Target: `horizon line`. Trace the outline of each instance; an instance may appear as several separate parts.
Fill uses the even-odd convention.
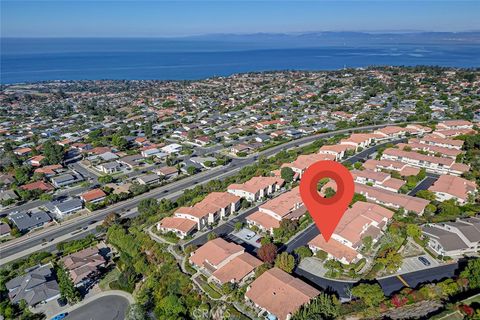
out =
[[[113,35],[98,36],[90,35],[54,36],[56,35],[34,36],[6,36],[0,35],[0,39],[17,39],[21,38],[26,39],[37,39],[56,38],[60,39],[73,38],[117,38],[121,39],[134,38],[161,38],[170,39],[194,37],[217,36],[243,36],[266,35],[281,35],[292,36],[305,35],[319,33],[348,33],[371,34],[411,34],[434,33],[450,33],[454,34],[463,33],[480,33],[480,30],[445,31],[414,30],[378,30],[364,31],[342,30],[323,30],[319,31],[309,31],[287,32],[256,32],[236,33],[232,32],[226,33],[206,33],[182,35],[133,35],[129,36]]]

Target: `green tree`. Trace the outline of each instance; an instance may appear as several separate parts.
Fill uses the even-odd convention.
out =
[[[288,273],[291,273],[295,267],[295,258],[291,255],[286,252],[283,252],[277,256],[275,260],[275,267],[277,267],[283,270]]]
[[[412,224],[407,224],[406,227],[406,231],[407,235],[413,238],[418,239],[420,238],[422,234],[422,230],[421,229],[418,225]]]
[[[364,302],[366,306],[371,307],[376,307],[380,305],[385,299],[384,293],[379,284],[360,284],[352,288],[352,295],[360,299]]]
[[[46,164],[58,164],[62,162],[64,158],[64,148],[52,140],[47,140],[43,145],[42,152],[45,157],[44,161],[45,161]]]
[[[214,232],[210,232],[207,237],[208,240],[210,241],[216,239],[218,237],[216,233]]]
[[[57,265],[56,271],[58,282],[60,293],[62,298],[66,299],[70,304],[73,304],[80,301],[81,297],[79,291],[74,285],[69,275],[66,271],[61,265]]]
[[[159,301],[159,302],[156,306],[155,310],[155,314],[158,318],[163,319],[185,319],[182,315],[186,315],[187,310],[179,298],[175,295],[168,295]]]
[[[469,287],[472,289],[476,289],[480,288],[480,260],[479,258],[468,261],[466,268],[461,272],[461,277],[465,279],[468,279]]]
[[[156,199],[152,198],[148,198],[140,201],[138,205],[138,211],[141,215],[146,216],[151,216],[157,213],[158,207],[158,203]]]
[[[153,135],[153,123],[150,121],[149,121],[144,124],[144,129],[143,127],[146,136],[149,138],[151,138]]]
[[[451,200],[442,201],[444,202],[440,203],[438,207],[440,215],[450,217],[454,217],[458,216],[461,212],[461,210],[452,198]]]
[[[294,174],[295,174],[291,167],[285,167],[281,169],[281,178],[287,182],[292,182],[293,180]]]
[[[194,175],[197,171],[197,170],[194,166],[191,166],[187,167],[187,173],[190,175]]]
[[[314,298],[307,304],[305,304],[293,315],[292,320],[300,320],[323,319],[337,319],[340,315],[340,308],[341,304],[335,296],[326,294],[322,292],[318,296]]]
[[[431,201],[435,201],[436,199],[435,195],[432,191],[426,190],[421,190],[417,192],[415,196]]]
[[[128,145],[128,141],[123,137],[119,135],[113,135],[112,140],[112,145],[119,149],[120,150],[124,150],[126,149]]]
[[[260,277],[263,273],[269,269],[269,265],[265,263],[261,265],[255,270],[255,278],[256,278]]]
[[[239,221],[237,222],[236,222],[234,226],[236,232],[237,231],[238,231],[242,229],[243,227],[243,222]]]
[[[112,176],[107,174],[107,175],[102,176],[98,178],[98,181],[103,184],[107,184],[113,182],[113,178]]]
[[[311,257],[313,254],[309,247],[305,246],[301,246],[303,247],[296,248],[294,251],[297,256],[301,259],[303,259],[307,257]]]
[[[141,305],[137,303],[135,303],[130,305],[129,304],[126,315],[126,320],[143,320],[147,318],[145,311]]]
[[[323,261],[327,259],[328,257],[328,253],[323,250],[319,250],[315,253],[315,257],[316,257],[321,260]]]
[[[329,187],[327,187],[324,194],[325,194],[325,198],[333,198],[331,197],[335,196],[336,192],[333,188]]]
[[[365,251],[368,252],[371,250],[373,242],[373,240],[371,236],[367,236],[362,239],[362,243]]]

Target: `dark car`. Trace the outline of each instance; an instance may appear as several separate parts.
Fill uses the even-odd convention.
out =
[[[430,266],[431,264],[425,257],[421,256],[422,257],[418,257],[418,260],[423,264],[426,266]]]

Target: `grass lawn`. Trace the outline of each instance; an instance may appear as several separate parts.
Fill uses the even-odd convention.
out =
[[[115,268],[109,272],[105,275],[103,279],[100,280],[99,285],[102,291],[109,290],[110,288],[110,283],[118,279],[118,278],[120,274],[120,270],[117,268]]]

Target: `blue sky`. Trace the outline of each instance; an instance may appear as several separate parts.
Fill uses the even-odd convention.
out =
[[[295,32],[318,31],[405,31],[409,30],[424,31],[465,31],[480,30],[480,1],[459,1],[439,0],[435,1],[413,0],[386,0],[366,1],[326,0],[292,1],[280,0],[246,1],[223,0],[215,1],[185,1],[181,0],[173,1],[121,1],[109,0],[101,1],[85,0],[81,1],[69,0],[45,1],[1,0],[1,36],[9,37],[154,37],[217,33]]]

